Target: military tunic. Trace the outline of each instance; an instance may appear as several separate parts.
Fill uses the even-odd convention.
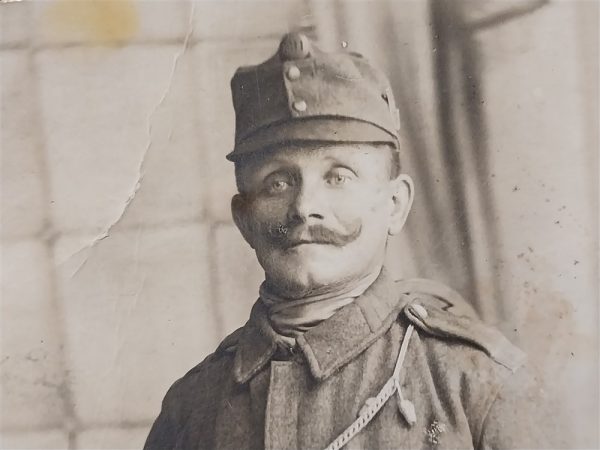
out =
[[[408,326],[413,323],[415,330],[410,339],[400,377],[401,393],[415,405],[416,422],[410,425],[402,415],[394,398],[390,398],[376,415],[344,448],[353,449],[391,449],[544,448],[545,444],[537,433],[540,413],[533,413],[543,393],[526,367],[523,354],[496,331],[471,318],[451,295],[440,295],[402,282],[394,283],[384,271],[372,286],[351,304],[297,339],[297,346],[289,351],[282,351],[275,332],[270,328],[263,303],[257,302],[247,323],[222,342],[218,349],[171,387],[146,442],[145,449],[323,449],[354,421],[367,400],[376,395],[390,377]]]

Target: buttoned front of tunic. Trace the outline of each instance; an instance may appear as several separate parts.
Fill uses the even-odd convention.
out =
[[[400,375],[402,395],[414,404],[417,421],[411,426],[399,410],[396,395],[391,397],[373,419],[344,448],[350,449],[487,448],[542,448],[546,445],[535,432],[540,429],[532,412],[540,400],[541,391],[522,362],[521,353],[500,335],[471,318],[445,310],[443,301],[426,295],[407,292],[406,285],[393,283],[385,272],[361,297],[297,339],[297,346],[292,352],[283,349],[269,324],[264,306],[258,301],[247,324],[228,337],[213,354],[174,384],[165,397],[162,410],[147,439],[145,449],[324,449],[353,422],[368,399],[374,397],[391,377],[407,328],[411,323],[415,325]],[[420,308],[432,314],[424,318]]]

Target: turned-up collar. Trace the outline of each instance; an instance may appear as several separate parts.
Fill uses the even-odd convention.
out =
[[[297,344],[303,353],[312,375],[318,380],[324,380],[335,371],[349,362],[365,350],[378,338],[385,333],[396,319],[401,309],[408,301],[408,296],[395,289],[393,281],[384,267],[374,283],[352,303],[344,307],[331,317],[297,338]],[[259,300],[253,307],[249,321],[241,331],[234,360],[233,372],[235,380],[239,383],[247,382],[270,361],[277,349],[278,335],[269,324],[266,308]]]

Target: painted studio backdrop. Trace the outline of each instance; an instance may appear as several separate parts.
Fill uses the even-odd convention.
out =
[[[168,387],[215,348],[222,338],[245,322],[263,273],[232,223],[228,202],[235,189],[232,165],[223,158],[232,149],[235,124],[228,83],[237,66],[262,61],[275,52],[282,33],[302,28],[326,49],[349,47],[377,63],[391,79],[402,117],[402,166],[416,181],[416,201],[405,232],[391,243],[390,266],[398,277],[429,277],[443,281],[463,294],[482,317],[527,351],[543,375],[551,404],[539,420],[555,420],[555,411],[561,411],[566,447],[597,448],[598,398],[597,172],[598,124],[598,3],[594,1],[306,1],[249,2],[121,1],[57,1],[0,3],[2,259],[1,334],[1,448],[140,448]]]

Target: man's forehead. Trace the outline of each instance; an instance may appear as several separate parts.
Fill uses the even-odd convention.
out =
[[[325,161],[333,159],[340,160],[349,160],[358,158],[365,159],[372,154],[375,157],[384,151],[384,149],[389,149],[389,146],[363,143],[337,143],[333,144],[313,143],[300,143],[296,144],[284,145],[251,155],[242,162],[247,162],[251,166],[255,166],[278,162],[295,162],[315,160],[321,160]]]

